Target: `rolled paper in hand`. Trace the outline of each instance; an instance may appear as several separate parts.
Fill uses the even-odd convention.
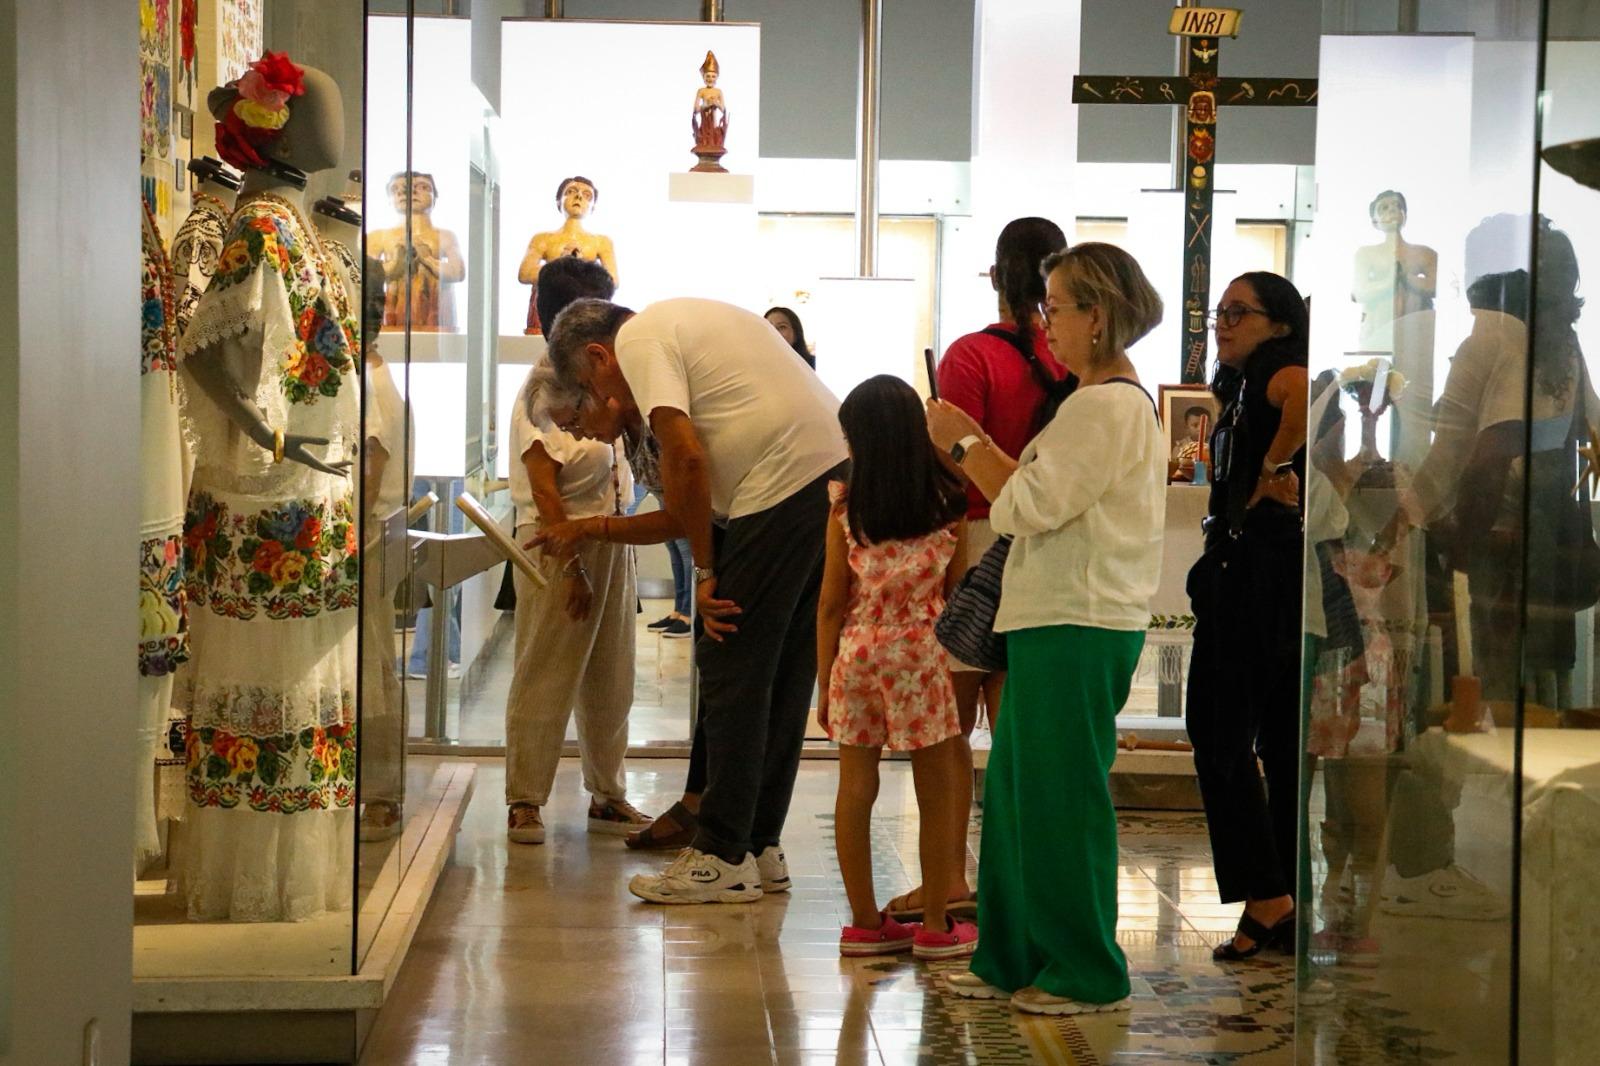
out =
[[[508,535],[490,513],[470,494],[462,493],[456,499],[457,506],[485,535],[501,552],[503,556],[521,571],[540,588],[548,588],[548,580],[530,555]]]

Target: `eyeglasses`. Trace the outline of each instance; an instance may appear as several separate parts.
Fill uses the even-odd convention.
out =
[[[580,435],[583,411],[595,402],[594,393],[586,387],[578,398],[577,404],[572,410],[572,414],[567,418],[556,422],[556,428],[571,435],[576,436]]]
[[[1213,328],[1220,324],[1232,328],[1237,326],[1247,314],[1258,314],[1270,318],[1269,313],[1262,309],[1240,304],[1234,304],[1224,307],[1218,307],[1208,318],[1209,325]]]
[[[1037,305],[1037,309],[1043,321],[1047,324],[1051,321],[1052,317],[1071,306],[1080,311],[1087,311],[1091,305],[1086,304],[1058,305],[1052,304],[1047,301]]]

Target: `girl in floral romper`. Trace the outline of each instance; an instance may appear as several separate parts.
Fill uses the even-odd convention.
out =
[[[976,926],[949,918],[943,904],[956,871],[956,835],[964,832],[966,811],[958,809],[961,728],[947,661],[932,628],[957,578],[966,502],[962,483],[941,461],[927,434],[921,401],[898,377],[878,376],[860,384],[845,400],[838,415],[853,458],[849,486],[833,483],[825,571],[818,610],[819,723],[840,746],[840,776],[835,812],[838,860],[852,912],[852,924],[843,928],[839,950],[849,956],[913,952],[919,958],[939,959],[970,955],[978,942]],[[920,850],[926,908],[923,922],[902,924],[880,910],[873,890],[869,816],[879,788],[878,765],[883,748],[910,752],[920,819]]]

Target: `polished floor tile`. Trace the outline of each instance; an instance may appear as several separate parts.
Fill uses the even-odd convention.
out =
[[[833,853],[831,808],[836,767],[819,761],[803,764],[785,842],[796,889],[753,905],[661,908],[641,904],[625,891],[629,875],[658,869],[670,856],[629,853],[616,838],[586,834],[578,766],[564,761],[547,816],[549,843],[536,847],[510,845],[504,839],[503,766],[483,759],[478,790],[449,868],[364,1053],[365,1066],[427,1063],[562,1066],[785,1066],[789,1064],[1150,1066],[1157,1063],[1257,1064],[1426,1062],[1456,1053],[1460,1044],[1418,1024],[1411,1013],[1462,989],[1394,988],[1405,976],[1335,968],[1316,976],[1328,1007],[1316,1041],[1295,1054],[1293,965],[1282,957],[1231,967],[1212,963],[1210,949],[1232,932],[1240,907],[1217,904],[1203,817],[1193,813],[1125,812],[1121,818],[1119,939],[1129,959],[1134,992],[1129,1012],[1072,1019],[1026,1018],[1002,1002],[965,1001],[949,993],[941,975],[962,970],[961,963],[918,964],[908,957],[842,960],[837,953],[838,928],[849,917]],[[883,900],[917,882],[917,818],[908,768],[887,764],[874,821],[874,880]],[[630,798],[647,810],[660,810],[681,787],[682,761],[634,761],[629,769]],[[1392,921],[1382,928],[1391,941],[1407,934]],[[972,849],[977,850],[982,814],[974,818]]]

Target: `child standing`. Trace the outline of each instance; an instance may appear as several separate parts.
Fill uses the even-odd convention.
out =
[[[956,876],[957,834],[964,833],[966,812],[958,809],[959,775],[966,772],[957,743],[962,734],[947,659],[932,629],[957,578],[966,501],[962,482],[942,463],[927,434],[921,402],[909,385],[892,376],[877,376],[858,385],[840,406],[839,417],[852,457],[849,485],[830,485],[834,520],[829,523],[824,576],[818,610],[819,723],[840,746],[840,775],[835,811],[837,853],[853,920],[841,931],[840,952],[851,957],[912,951],[918,958],[937,959],[969,956],[977,945],[977,929],[972,923],[956,921],[944,912],[950,884]],[[902,924],[879,909],[873,889],[870,847],[870,813],[879,788],[878,764],[883,748],[911,753],[914,786],[921,818],[919,841],[925,903],[924,922]]]

